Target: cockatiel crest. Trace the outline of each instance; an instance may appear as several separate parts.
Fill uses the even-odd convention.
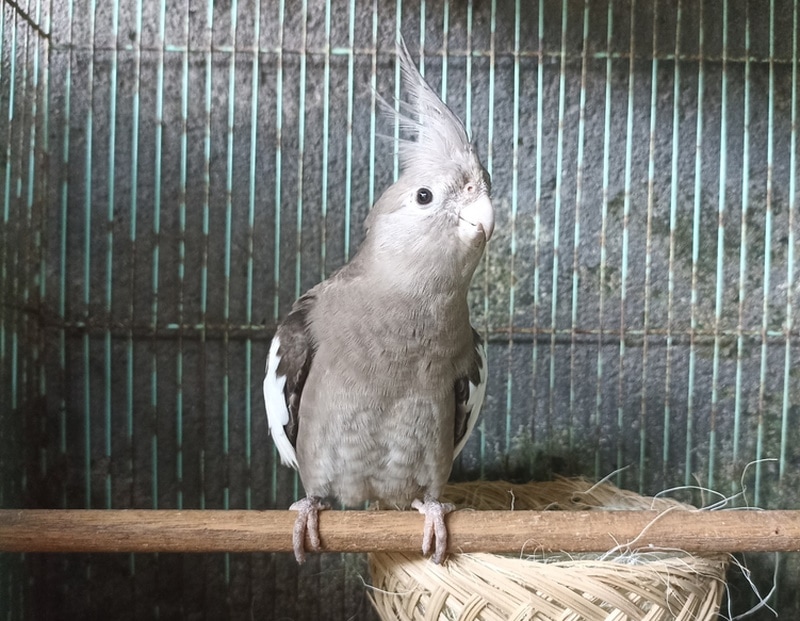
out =
[[[444,515],[454,508],[437,500],[451,472],[452,462],[464,446],[478,416],[484,398],[487,375],[485,349],[481,338],[470,324],[467,297],[470,281],[494,228],[489,179],[459,118],[442,102],[417,71],[403,42],[398,42],[397,53],[408,98],[398,115],[403,131],[412,137],[400,141],[401,175],[379,198],[367,218],[365,240],[351,261],[298,299],[272,339],[263,386],[270,431],[283,463],[298,469],[307,497],[291,506],[299,512],[292,538],[297,561],[304,561],[307,535],[311,549],[320,550],[317,518],[326,498],[335,498],[352,507],[371,500],[399,507],[413,506],[426,515],[422,549],[440,563],[446,554],[447,536]]]
[[[408,100],[399,102],[400,110],[397,116],[403,131],[414,139],[399,141],[399,151],[403,172],[410,175],[419,175],[431,170],[439,170],[443,167],[468,170],[480,163],[462,121],[441,100],[422,77],[415,67],[403,41],[398,44],[398,54],[401,59],[401,69]]]

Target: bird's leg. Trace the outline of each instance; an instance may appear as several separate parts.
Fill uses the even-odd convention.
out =
[[[422,551],[424,555],[430,554],[435,543],[432,559],[434,563],[439,564],[444,560],[447,548],[447,528],[444,521],[444,516],[455,509],[455,505],[448,503],[442,503],[430,495],[425,495],[424,502],[417,499],[412,502],[412,506],[425,516],[422,546]]]
[[[320,497],[309,496],[292,504],[289,510],[297,510],[298,514],[293,529],[293,547],[296,560],[300,564],[305,563],[305,540],[307,534],[312,552],[321,550],[319,531],[319,511],[329,509],[330,506],[322,502]]]

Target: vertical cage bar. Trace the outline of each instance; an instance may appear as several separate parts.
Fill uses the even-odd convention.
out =
[[[771,283],[772,256],[774,147],[775,101],[775,7],[774,0],[770,0],[769,11],[769,65],[767,148],[766,208],[764,231],[764,243],[761,332],[761,341],[758,404],[758,411],[754,495],[754,502],[757,507],[760,503],[762,485],[766,407],[765,401],[768,366],[768,336],[770,316],[770,304],[769,299]]]
[[[541,234],[543,146],[543,109],[544,55],[544,0],[538,1],[537,25],[536,117],[535,158],[534,204],[533,243],[533,328],[534,334],[538,333],[539,325],[539,314],[541,306],[541,256],[540,252],[542,243]],[[532,377],[537,377],[539,369],[539,340],[534,338],[531,355],[531,369]],[[538,407],[534,406],[530,415],[529,423],[532,434],[534,433],[538,411]],[[531,403],[535,404],[539,402],[539,396],[537,382],[533,380],[532,385]]]
[[[401,77],[401,71],[399,59],[395,58],[394,71],[394,95],[395,111],[399,111]],[[395,24],[394,28],[395,36],[395,40],[399,41],[402,36],[402,0],[396,0],[395,7]],[[399,176],[399,149],[393,149],[393,181],[396,181]],[[396,113],[394,116],[393,139],[393,144],[397,144],[400,136],[400,128],[399,117]]]
[[[517,247],[516,230],[518,207],[519,177],[519,157],[520,75],[520,32],[521,10],[520,1],[516,0],[515,5],[513,67],[513,106],[512,129],[512,168],[511,191],[510,238],[508,322],[507,364],[506,383],[506,452],[510,447],[510,432],[512,425],[511,415],[513,406],[512,398],[513,392],[513,361],[514,339],[514,322],[516,295],[516,261]]]
[[[492,0],[491,6],[490,21],[489,60],[487,115],[487,163],[486,168],[490,175],[493,173],[494,147],[494,127],[496,62],[496,19],[497,7],[496,0]],[[484,299],[489,299],[487,294]]]
[[[5,252],[8,247],[7,238],[7,220],[5,204],[5,193],[9,187],[6,180],[3,199],[4,204],[3,208],[2,223],[0,227],[0,291],[8,291],[8,274],[7,261]],[[6,313],[1,313],[0,318],[0,380],[5,380],[7,363],[6,358],[6,343],[7,320]],[[4,77],[4,57],[7,23],[6,19],[7,5],[0,13],[0,85],[5,84]],[[0,482],[0,506],[5,507],[10,497],[10,477],[2,476]],[[8,463],[8,457],[5,451],[0,456],[0,474],[4,474]],[[6,162],[10,161],[8,153],[9,137],[11,123],[9,122],[6,131],[6,143],[5,154]],[[9,589],[11,589],[11,579],[9,573]],[[9,376],[9,384],[13,383]],[[12,90],[10,83],[8,91]]]
[[[354,97],[355,25],[355,0],[350,0],[349,5],[347,64],[347,94],[346,117],[347,121],[346,144],[344,215],[344,262],[348,261],[350,257],[351,219],[353,160],[353,129]]]
[[[630,231],[629,227],[631,204],[631,184],[633,152],[634,94],[635,80],[635,0],[631,0],[630,11],[628,84],[624,180],[623,220],[622,241],[619,330],[617,434],[617,464],[625,463],[624,451],[625,429],[625,392],[626,330],[626,309],[628,282]],[[623,472],[621,468],[617,473],[617,484],[621,486]]]
[[[47,38],[42,33],[41,40],[37,36],[36,49],[36,75],[37,85],[41,75],[41,89],[37,88],[37,98],[41,97],[41,114],[40,152],[38,157],[39,197],[39,221],[37,229],[37,245],[39,268],[39,299],[40,303],[47,299],[47,245],[48,233],[47,204],[56,196],[51,193],[50,170],[44,163],[45,159],[40,154],[51,154],[49,121],[50,109],[48,69],[50,56],[50,41],[49,36],[51,27],[49,10],[43,13],[43,0],[38,0],[36,23],[42,25]],[[41,403],[46,402],[47,390],[47,365],[45,361],[46,356],[42,355],[39,364],[40,378],[38,396]],[[40,474],[42,478],[46,477],[52,460],[50,456],[50,445],[42,447],[41,469]],[[48,415],[41,420],[41,432],[43,437],[52,437],[52,427]],[[40,52],[40,42],[44,49]],[[0,31],[4,28],[0,23]],[[0,499],[0,506],[4,505]]]
[[[3,62],[7,27],[6,14],[8,7],[6,6],[0,13],[0,84],[4,84],[4,72],[5,66]],[[6,364],[6,316],[4,312],[0,317],[0,372],[2,372]],[[2,221],[3,225],[0,229],[0,240],[2,240],[2,249],[7,249],[7,232],[6,227],[7,221],[5,203],[5,193],[8,189],[8,183],[6,180],[3,200],[4,204]],[[8,272],[5,256],[0,262],[0,285],[5,292],[7,284]],[[6,479],[0,480],[0,504],[5,500]],[[9,121],[6,131],[6,162],[10,161],[7,151],[9,145],[8,136],[12,125]],[[3,456],[0,456],[0,465],[4,464]],[[9,91],[13,90],[9,84]]]
[[[204,71],[205,78],[204,103],[203,175],[202,236],[203,241],[200,290],[200,320],[202,328],[200,337],[201,341],[200,353],[201,361],[201,384],[205,393],[205,376],[208,366],[208,348],[207,344],[208,326],[208,282],[209,278],[210,208],[211,180],[210,172],[211,162],[211,129],[213,81],[213,46],[209,44],[204,53],[205,66]],[[199,504],[200,509],[205,509],[207,504],[206,475],[206,443],[207,432],[205,423],[208,419],[209,412],[205,397],[201,403],[201,415],[204,422],[202,444],[199,467],[201,484]],[[209,32],[213,33],[214,29],[213,0],[206,0],[206,22]],[[275,291],[275,311],[277,314],[278,291],[276,286]],[[279,227],[276,231],[276,253],[279,246]],[[276,174],[276,185],[279,185],[280,176]],[[276,201],[276,211],[279,211],[279,202]],[[278,268],[278,261],[276,261],[276,275]],[[280,153],[278,140],[277,152]],[[277,487],[273,483],[273,490]]]
[[[371,53],[370,90],[370,112],[369,135],[369,153],[368,164],[369,168],[368,181],[368,202],[371,207],[375,201],[375,175],[377,112],[377,96],[378,48],[378,27],[379,23],[378,12],[378,0],[373,0],[370,47]],[[306,16],[307,6],[305,0],[303,5],[304,11],[302,15]],[[304,48],[306,29],[304,24]]]
[[[586,123],[586,94],[589,59],[589,40],[590,2],[584,1],[583,20],[579,106],[579,113],[575,179],[576,187],[573,239],[572,281],[570,328],[570,367],[569,400],[568,443],[570,451],[575,450],[576,384],[579,380],[576,373],[577,333],[579,328],[578,321],[580,270],[581,212],[583,200],[585,127]]]
[[[781,438],[779,462],[779,478],[783,482],[787,473],[787,458],[789,439],[789,421],[791,402],[790,392],[792,359],[792,333],[794,326],[794,305],[793,301],[795,282],[795,233],[797,190],[796,180],[797,170],[797,97],[798,63],[798,0],[793,1],[792,29],[791,110],[790,159],[789,172],[789,199],[786,292],[786,319],[784,327],[785,337],[783,391],[781,417]]]
[[[562,0],[561,7],[561,35],[558,106],[558,121],[556,155],[556,174],[554,196],[552,267],[550,322],[550,334],[549,395],[549,404],[547,420],[547,427],[548,447],[552,447],[554,419],[556,415],[555,397],[556,385],[556,345],[558,310],[558,291],[560,236],[563,183],[562,185],[564,150],[564,131],[566,100],[566,73],[568,30],[568,0]]]
[[[88,324],[91,318],[90,300],[91,288],[91,254],[92,186],[92,159],[93,127],[94,61],[95,53],[96,1],[92,0],[89,10],[89,40],[91,44],[91,53],[88,63],[88,83],[87,88],[89,104],[84,122],[85,133],[84,174],[84,190],[83,271],[83,305],[84,321]],[[84,449],[84,505],[88,510],[92,505],[92,471],[91,416],[91,383],[91,358],[89,333],[85,331],[82,338],[83,350],[83,397]]]
[[[662,454],[662,478],[667,481],[670,462],[670,453],[672,406],[672,383],[674,346],[674,337],[673,332],[675,316],[674,302],[675,298],[676,242],[677,210],[679,185],[680,125],[681,114],[679,105],[681,84],[680,63],[680,48],[682,17],[682,2],[678,0],[676,10],[672,106],[671,179],[670,190],[668,284],[666,355],[665,390],[664,415],[663,419],[664,431]]]
[[[114,285],[113,271],[114,257],[114,216],[116,195],[115,191],[116,149],[117,84],[119,33],[119,6],[115,1],[112,8],[112,26],[114,45],[111,51],[110,88],[109,101],[108,170],[107,186],[108,198],[106,209],[106,273],[105,312],[111,322]],[[104,455],[111,464],[112,452],[112,378],[111,371],[113,363],[111,327],[108,323],[104,335],[104,400]],[[112,485],[111,468],[105,473],[105,505],[108,510],[112,507]]]
[[[58,197],[58,270],[57,319],[59,323],[58,336],[58,385],[59,389],[58,408],[58,460],[62,463],[66,463],[70,446],[67,440],[67,401],[66,397],[67,373],[67,343],[65,326],[67,309],[68,223],[70,186],[69,180],[71,139],[72,97],[72,66],[75,56],[72,44],[72,27],[66,29],[65,36],[70,49],[66,53],[63,88],[63,126],[61,130],[62,147],[58,163],[62,172],[59,182]],[[69,482],[66,476],[61,478],[60,489],[60,507],[69,508]],[[74,10],[73,0],[68,0],[66,8],[67,19],[70,26],[73,22]],[[65,561],[61,567],[67,567]]]
[[[418,34],[419,38],[419,70],[421,75],[425,78],[425,37],[426,15],[426,4],[425,0],[420,0],[419,13],[419,30]]]
[[[307,17],[308,13],[307,0],[304,0],[302,6],[302,49],[300,55],[300,74],[298,100],[298,161],[297,184],[296,223],[295,279],[295,298],[299,298],[302,293],[302,258],[303,236],[304,206],[304,179],[305,157],[305,138],[306,130],[305,126],[306,104],[307,69]]]
[[[49,72],[50,53],[51,11],[47,9],[42,16],[44,0],[37,0],[37,24],[44,20],[42,25],[47,36],[43,43],[45,49],[42,53],[43,60],[41,68],[37,72],[41,71],[41,99],[43,103],[41,115],[42,123],[42,133],[41,144],[44,153],[50,154],[50,95]],[[42,210],[42,227],[40,239],[40,290],[39,294],[42,301],[46,298],[47,288],[47,262],[44,239],[46,238],[47,224],[44,207]],[[46,191],[42,193],[46,200],[51,200],[50,170],[43,166],[40,161],[43,170],[39,174],[45,178]],[[45,365],[42,366],[41,396],[44,396],[46,387],[45,376]],[[37,41],[37,67],[39,55]]]
[[[490,12],[489,66],[488,85],[488,103],[486,163],[486,169],[490,176],[493,176],[494,142],[495,81],[496,57],[496,0],[492,0]],[[490,252],[485,252],[483,259],[485,268],[483,285],[484,313],[488,328],[489,306],[489,263],[491,259]],[[505,429],[505,450],[507,454],[510,446],[510,437],[509,412],[506,412]],[[482,421],[482,448],[481,463],[485,461],[485,427]]]
[[[260,3],[256,3],[255,13],[253,17],[255,29],[253,36],[255,43],[251,67],[250,140],[247,247],[246,298],[245,321],[249,327],[253,324],[254,258],[254,231],[256,206],[258,150],[259,73],[260,53],[258,45],[261,33],[261,14]],[[245,455],[246,466],[248,474],[245,494],[247,510],[252,508],[252,368],[253,343],[249,335],[245,342]],[[302,76],[300,90],[304,90],[304,76]],[[303,161],[302,148],[297,159]],[[302,109],[299,115],[302,119]]]
[[[176,368],[175,436],[175,468],[176,492],[175,507],[182,510],[184,502],[184,465],[183,460],[184,442],[183,438],[184,426],[183,416],[184,412],[184,350],[185,298],[186,247],[188,141],[187,133],[188,127],[189,91],[189,56],[191,45],[189,34],[190,21],[188,8],[184,13],[183,26],[183,39],[185,47],[181,55],[180,121],[181,119],[180,144],[178,218],[179,222],[178,239],[178,262],[177,319],[178,327],[176,343],[177,349],[175,362]]]
[[[465,79],[466,83],[465,96],[465,117],[464,119],[466,127],[472,127],[472,64],[474,51],[473,48],[473,0],[468,0],[466,10],[466,37],[467,41],[466,50]]]
[[[12,184],[14,161],[12,144],[14,139],[14,121],[17,115],[15,105],[17,97],[17,49],[20,25],[18,14],[6,17],[5,12],[11,8],[3,7],[3,38],[0,50],[0,76],[9,89],[2,95],[7,98],[7,127],[4,132],[5,148],[4,161],[5,167],[2,216],[0,257],[2,261],[3,311],[0,315],[2,330],[0,334],[0,370],[8,369],[3,375],[3,379],[8,381],[8,388],[3,386],[4,423],[6,416],[20,416],[17,411],[21,376],[19,371],[17,341],[18,333],[21,328],[19,312],[6,310],[6,304],[11,305],[17,300],[17,245],[8,242],[17,236],[12,229],[16,209],[12,207]],[[24,474],[23,469],[16,478],[9,475],[7,491],[5,480],[2,485],[3,503],[17,503],[20,495]],[[9,577],[8,584],[8,602],[15,602],[14,585]],[[6,27],[11,29],[8,53],[6,56]],[[8,316],[8,337],[5,329]]]
[[[450,17],[449,12],[449,1],[445,0],[443,5],[442,28],[442,66],[441,81],[440,96],[443,101],[447,102],[449,61],[450,60],[449,43],[449,21]],[[468,127],[468,131],[472,132],[472,128]]]
[[[738,465],[741,437],[743,402],[743,382],[745,347],[745,323],[748,246],[747,242],[750,192],[750,134],[751,64],[751,46],[749,4],[745,4],[745,44],[743,114],[744,119],[742,157],[741,209],[739,255],[737,343],[735,386],[732,462]],[[737,490],[739,482],[733,481],[733,491]]]
[[[22,295],[22,302],[25,307],[31,306],[32,301],[36,301],[41,285],[37,265],[41,260],[42,219],[39,215],[36,193],[38,177],[36,167],[36,149],[39,136],[39,49],[41,34],[32,24],[26,24],[25,58],[25,77],[24,82],[27,102],[29,100],[29,133],[27,137],[27,162],[23,163],[26,149],[24,135],[20,155],[22,173],[27,175],[27,187],[19,190],[25,192],[24,202],[25,212],[25,226],[27,234],[25,269],[25,277]],[[38,337],[38,330],[26,326],[27,338],[27,371],[23,379],[28,395],[37,395],[44,394],[41,382],[43,378],[40,347],[43,341]],[[39,447],[36,457],[39,468],[38,477],[44,477],[46,464],[45,447]],[[45,417],[39,417],[36,422],[44,434]],[[34,23],[39,24],[39,4],[36,8],[37,15],[33,16]],[[20,475],[27,486],[28,473],[24,470]]]
[[[156,338],[159,316],[159,296],[160,278],[159,267],[161,235],[163,134],[164,118],[163,110],[164,94],[164,72],[166,39],[166,0],[161,0],[159,7],[159,16],[158,33],[159,47],[157,51],[155,119],[154,176],[153,228],[154,242],[152,251],[150,327],[153,337],[150,366],[151,371],[150,386],[150,404],[153,430],[150,443],[151,459],[151,483],[152,509],[159,508],[159,480],[158,463],[159,449],[158,426],[158,396],[159,374]]]
[[[21,55],[20,69],[19,74],[21,78],[20,95],[15,101],[23,103],[20,110],[14,113],[14,122],[20,129],[15,160],[17,160],[14,194],[16,233],[17,243],[12,243],[15,257],[14,282],[12,288],[15,294],[14,299],[23,308],[27,308],[30,303],[30,258],[31,208],[25,186],[26,166],[26,133],[29,140],[35,129],[35,121],[30,114],[30,78],[31,28],[24,21],[17,23],[21,30],[16,39]],[[30,338],[30,331],[26,318],[20,316],[19,329],[15,331],[13,343],[17,369],[16,378],[20,385],[16,388],[18,399],[18,405],[22,406],[29,401],[29,392],[35,372],[32,364],[35,354],[31,350],[35,348]],[[22,469],[19,481],[19,490],[23,498],[29,490],[29,475],[27,469]]]
[[[275,122],[276,135],[275,156],[275,166],[276,170],[274,198],[275,212],[273,234],[274,234],[273,283],[274,296],[273,301],[273,319],[276,325],[280,317],[280,268],[281,258],[280,254],[281,240],[281,209],[282,205],[281,196],[282,149],[283,101],[283,35],[284,29],[282,25],[279,31],[279,37],[276,62],[276,99]],[[284,25],[284,4],[282,0],[279,4],[278,22]]]
[[[8,81],[9,85],[6,142],[6,153],[5,182],[3,200],[3,232],[10,231],[11,213],[12,171],[13,167],[12,148],[16,92],[17,53],[18,19],[16,14],[13,19],[13,23],[9,47],[8,70]],[[16,343],[18,327],[18,321],[15,316],[11,321],[10,339],[8,355],[10,371],[9,375],[10,387],[9,403],[11,411],[17,411],[18,385],[17,348]],[[15,269],[6,272],[6,291],[14,291]],[[10,246],[4,244],[4,248],[9,248],[7,261],[11,262]],[[4,338],[3,345],[4,355],[6,342]]]
[[[720,326],[723,308],[723,293],[725,285],[724,274],[725,228],[727,188],[727,147],[728,70],[727,61],[728,37],[728,0],[723,0],[722,23],[722,61],[720,123],[720,144],[717,219],[717,246],[714,323],[714,342],[712,366],[712,381],[707,484],[709,489],[715,489],[717,449],[716,430],[719,404]]]
[[[328,189],[329,149],[331,70],[331,0],[326,0],[324,30],[325,28],[323,107],[322,154],[321,203],[321,220],[320,279],[324,279],[327,274],[327,240],[328,218]]]
[[[130,168],[131,182],[129,235],[129,245],[131,249],[129,278],[130,286],[128,317],[129,328],[126,343],[126,428],[128,457],[128,469],[130,476],[130,499],[134,502],[137,477],[135,466],[135,449],[134,426],[135,398],[134,373],[135,373],[134,338],[133,326],[136,318],[135,304],[136,294],[135,284],[137,263],[138,213],[139,206],[138,191],[139,179],[138,175],[140,138],[141,66],[141,41],[139,37],[133,50],[133,60],[134,68],[131,125],[131,161]],[[136,4],[135,25],[140,38],[142,33],[143,11],[142,0],[138,0]],[[135,575],[135,555],[130,555],[131,576]]]
[[[279,29],[276,68],[275,151],[275,191],[274,195],[275,211],[273,232],[274,236],[273,279],[274,296],[273,303],[273,321],[276,326],[281,315],[280,302],[280,265],[282,192],[281,187],[282,165],[283,89],[283,67],[284,23],[285,9],[284,0],[280,0],[278,11],[278,21],[282,25]],[[277,465],[279,461],[278,451],[273,442],[272,447],[272,495],[271,502],[272,506],[277,506],[278,490]],[[296,292],[299,288],[299,275],[296,279]],[[321,233],[324,241],[324,222]]]
[[[23,25],[22,48],[24,52],[22,67],[22,101],[26,102],[21,115],[15,119],[26,131],[20,132],[19,151],[18,155],[19,163],[16,192],[16,196],[21,216],[18,221],[18,229],[21,234],[19,239],[25,243],[18,246],[18,270],[19,288],[23,308],[30,304],[31,287],[30,256],[30,236],[32,229],[33,186],[31,140],[35,139],[35,116],[29,103],[32,99],[35,108],[35,93],[31,94],[32,80],[30,67],[31,61],[31,43],[32,31],[28,25]],[[35,350],[35,343],[27,343],[22,351],[23,365],[21,377],[23,389],[27,394],[35,370],[30,363],[35,360],[35,351],[29,352],[29,347]],[[23,472],[23,480],[27,482],[27,472]],[[21,333],[27,337],[25,327]]]
[[[233,48],[229,56],[228,81],[228,94],[226,158],[225,201],[224,299],[223,320],[224,324],[223,347],[222,408],[222,454],[227,475],[223,485],[223,509],[230,509],[230,498],[231,494],[230,481],[231,460],[230,449],[230,367],[231,363],[230,340],[231,314],[231,273],[233,204],[232,203],[234,164],[234,148],[236,89],[236,45],[238,30],[238,0],[232,0],[230,7],[230,35]],[[226,552],[224,556],[224,579],[226,587],[231,588],[231,554]]]
[[[233,205],[232,201],[234,166],[234,145],[236,89],[236,53],[230,52],[229,57],[227,99],[226,151],[224,258],[224,295],[223,318],[224,325],[223,346],[222,409],[222,453],[226,470],[230,471],[230,347],[229,333],[231,322],[231,268],[232,246],[232,217]],[[238,28],[238,1],[233,0],[230,6],[230,35],[233,47],[235,50]],[[223,489],[223,508],[227,510],[230,506],[230,477],[226,477]],[[229,555],[226,553],[226,584],[229,584]]]
[[[704,17],[703,4],[700,2],[698,20],[698,47],[699,53],[697,83],[697,108],[695,144],[694,194],[692,223],[692,265],[690,307],[690,342],[687,399],[686,437],[684,486],[692,484],[694,444],[695,388],[697,353],[698,308],[698,272],[702,203],[702,156],[703,146],[705,71],[704,66]]]
[[[600,431],[603,406],[604,372],[603,337],[605,330],[605,294],[608,265],[607,238],[609,203],[610,163],[611,149],[610,145],[611,135],[612,79],[613,3],[609,2],[607,10],[606,55],[605,78],[603,148],[601,216],[599,276],[598,332],[596,370],[595,409],[593,416],[593,423],[597,445],[595,450],[594,477],[599,479],[601,471],[601,456]]]
[[[653,226],[655,203],[655,173],[658,103],[658,76],[659,60],[658,56],[659,6],[657,0],[653,2],[651,80],[647,188],[647,212],[645,250],[645,274],[642,352],[641,397],[640,406],[638,488],[640,493],[644,493],[647,461],[648,400],[647,396],[649,388],[649,355],[651,312],[651,293],[653,268],[652,247]]]
[[[0,108],[4,105],[9,106],[3,121],[7,124],[2,132],[5,175],[0,220],[0,289],[2,308],[0,312],[0,401],[0,423],[19,429],[18,423],[22,412],[17,412],[18,384],[20,380],[17,363],[16,339],[19,328],[19,315],[13,307],[18,303],[15,282],[17,267],[14,255],[19,245],[13,241],[19,237],[12,232],[11,183],[13,162],[12,147],[15,113],[14,104],[16,97],[16,45],[20,23],[18,16],[7,3],[0,10],[0,84],[3,88],[0,98]],[[25,600],[24,557],[20,555],[1,554],[0,559],[0,613],[10,619],[23,618]],[[24,476],[24,457],[10,454],[14,443],[20,439],[13,437],[14,432],[5,427],[2,439],[2,453],[0,459],[0,508],[12,507],[20,502]]]

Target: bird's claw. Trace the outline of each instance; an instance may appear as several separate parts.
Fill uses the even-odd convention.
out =
[[[455,505],[448,503],[443,503],[432,497],[426,496],[424,502],[417,499],[412,502],[412,506],[425,516],[425,521],[423,533],[422,548],[423,555],[430,555],[433,548],[432,559],[434,563],[441,564],[446,554],[448,533],[444,518],[446,514],[455,510]]]
[[[299,511],[295,522],[292,535],[294,554],[298,564],[303,564],[305,560],[305,543],[307,535],[310,551],[321,551],[319,531],[319,511],[331,508],[328,504],[323,503],[319,497],[310,496],[297,501],[290,506],[290,510]]]

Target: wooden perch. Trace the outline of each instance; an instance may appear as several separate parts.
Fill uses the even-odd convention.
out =
[[[659,513],[652,511],[592,511],[588,512],[536,511],[462,511],[448,515],[449,552],[533,553],[547,551],[583,552],[602,551],[629,544],[631,550],[656,547],[698,552],[800,551],[800,511],[696,511],[674,510]],[[195,510],[0,510],[0,551],[37,552],[291,552],[291,533],[296,513],[289,511]],[[330,511],[320,514],[320,532],[325,552],[419,551],[424,517],[414,511]]]

